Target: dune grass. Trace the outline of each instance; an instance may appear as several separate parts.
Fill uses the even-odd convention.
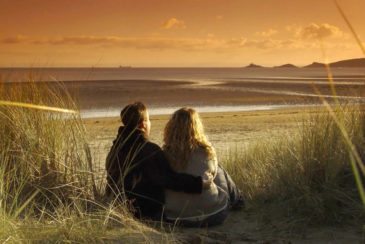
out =
[[[19,242],[25,241],[44,242],[100,242],[117,240],[127,242],[146,242],[153,241],[157,242],[168,240],[167,236],[133,219],[126,206],[122,203],[112,203],[106,204],[102,197],[103,182],[95,182],[95,174],[91,155],[85,136],[85,130],[75,104],[62,85],[58,83],[50,84],[36,83],[31,81],[27,83],[9,85],[0,83],[0,101],[3,101],[0,108],[0,241]]]
[[[348,147],[348,143],[345,139],[338,125],[331,114],[325,109],[310,112],[299,121],[297,130],[289,133],[283,132],[282,136],[272,141],[269,134],[267,139],[249,145],[239,151],[233,151],[222,161],[242,189],[250,205],[267,219],[286,218],[288,222],[307,224],[345,224],[358,223],[364,220],[364,206],[361,200],[350,161],[352,154]],[[346,130],[352,143],[361,154],[362,161],[365,157],[365,112],[359,106],[351,105],[344,105],[335,107],[335,114],[342,119],[342,125]]]
[[[3,179],[1,187],[3,193],[2,206],[10,213],[18,215],[20,205],[27,209],[27,205],[37,204],[29,209],[37,209],[40,215],[45,205],[48,210],[56,209],[60,205],[77,204],[74,199],[92,197],[92,190],[91,173],[87,163],[87,152],[84,148],[86,144],[83,135],[83,127],[77,114],[54,113],[31,108],[5,105],[0,107],[0,114],[1,137],[0,148],[2,149],[0,174]],[[71,99],[65,99],[66,93],[62,94],[54,89],[45,85],[39,85],[32,82],[26,84],[4,87],[1,91],[1,101],[15,101],[28,104],[66,108],[75,108]]]

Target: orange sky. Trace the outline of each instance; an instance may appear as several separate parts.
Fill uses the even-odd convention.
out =
[[[298,65],[302,65],[316,61],[324,61],[319,39],[323,40],[326,56],[329,61],[351,58],[362,57],[361,52],[336,8],[333,0],[0,0],[0,67],[31,66],[115,66],[124,65],[158,67],[184,66],[193,67],[217,66],[222,67],[228,66],[239,67],[252,62],[264,65],[276,65],[289,62]],[[361,38],[365,41],[365,0],[338,0]]]

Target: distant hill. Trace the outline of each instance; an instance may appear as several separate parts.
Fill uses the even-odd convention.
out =
[[[334,67],[339,68],[344,67],[349,68],[353,67],[354,68],[364,67],[365,69],[365,58],[356,58],[358,59],[353,59],[343,60],[335,62],[329,63],[330,67]],[[312,62],[314,63],[304,66],[302,67],[304,68],[324,68],[325,64],[317,62]],[[283,65],[275,66],[272,68],[299,68],[299,67],[289,63]],[[252,63],[247,66],[243,67],[246,68],[267,68],[265,67]]]
[[[365,69],[365,58],[360,58],[356,59],[351,59],[334,62],[329,64],[331,68],[332,67],[338,67],[336,68],[344,67],[351,68],[351,67],[355,68],[360,67],[364,67]],[[302,67],[305,68],[323,68],[324,66],[324,64],[323,63],[313,62],[312,64]]]
[[[313,62],[312,64],[302,67],[305,68],[323,68],[324,66],[324,64],[323,63]]]
[[[352,59],[346,60],[335,62],[330,64],[331,67],[365,67],[365,58],[360,58],[356,59]]]
[[[273,67],[275,68],[298,68],[298,67],[292,64],[283,64],[285,65],[275,66]]]
[[[250,65],[243,67],[246,68],[265,68],[263,66],[257,65],[253,63],[249,64]]]

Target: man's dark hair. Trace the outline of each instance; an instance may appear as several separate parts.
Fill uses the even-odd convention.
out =
[[[145,119],[146,119],[146,115],[147,109],[145,105],[141,102],[135,102],[130,104],[129,104],[125,107],[123,109],[120,114],[121,120],[123,124],[126,128],[133,129],[137,128],[140,123]]]

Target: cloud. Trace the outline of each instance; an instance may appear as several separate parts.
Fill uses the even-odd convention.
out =
[[[278,33],[278,31],[274,29],[269,29],[269,30],[261,32],[256,32],[255,35],[263,37],[270,37]]]
[[[14,37],[8,37],[1,39],[1,43],[6,44],[14,44],[26,42],[28,39],[28,37],[22,35],[18,35]]]
[[[150,37],[133,38],[116,36],[79,36],[57,37],[37,37],[39,38],[23,36],[21,38],[15,37],[11,37],[0,39],[0,43],[5,44],[22,44],[45,45],[51,45],[55,46],[59,45],[86,46],[94,46],[108,48],[108,47],[119,48],[153,49],[178,49],[186,51],[192,50],[225,49],[233,49],[251,47],[261,49],[279,48],[279,47],[283,46],[283,41],[273,39],[269,38],[261,40],[250,40],[244,37],[225,39],[221,39],[217,38],[213,35],[209,35],[205,38],[172,38]]]
[[[78,36],[56,37],[27,37],[25,36],[21,38],[11,37],[0,39],[0,44],[16,45],[17,44],[46,45],[51,45],[56,46],[60,45],[77,46],[92,46],[108,48],[108,47],[119,48],[153,49],[171,49],[194,50],[225,47],[224,40],[217,39],[212,36],[205,38],[172,38],[150,37],[132,37],[110,36]]]
[[[165,22],[163,23],[162,28],[165,29],[173,29],[171,28],[178,29],[185,29],[186,27],[185,23],[184,22],[184,21],[176,19],[177,18],[171,18],[169,19]]]
[[[301,27],[297,28],[296,33],[295,32],[296,37],[306,40],[321,39],[337,37],[344,37],[345,35],[341,30],[339,27],[325,23],[321,24],[311,23],[310,25],[303,27]]]
[[[243,47],[245,46],[247,42],[247,38],[241,37],[239,38],[232,38],[226,41],[225,40],[225,45],[228,47]]]
[[[285,30],[289,32],[297,32],[299,28],[302,28],[298,25],[296,24],[293,24],[285,26]]]
[[[19,35],[14,37],[7,37],[0,40],[0,44],[15,45],[23,44],[34,45],[69,46],[84,47],[107,48],[135,49],[156,50],[171,50],[171,49],[183,51],[201,51],[210,50],[219,51],[238,50],[248,48],[253,48],[261,50],[288,49],[299,49],[308,48],[306,49],[318,48],[318,43],[295,38],[289,39],[275,39],[270,37],[255,39],[249,39],[244,37],[230,38],[232,39],[219,38],[213,35],[208,35],[203,38],[175,38],[151,37],[134,37],[112,36],[76,36],[54,37],[32,37]],[[340,43],[331,43],[326,46],[330,48],[340,45],[344,45],[345,41]]]
[[[277,49],[282,47],[283,45],[283,41],[279,40],[271,39],[266,39],[262,40],[253,40],[247,41],[246,45],[244,46],[248,47],[252,47],[260,49],[268,50],[269,49]]]

